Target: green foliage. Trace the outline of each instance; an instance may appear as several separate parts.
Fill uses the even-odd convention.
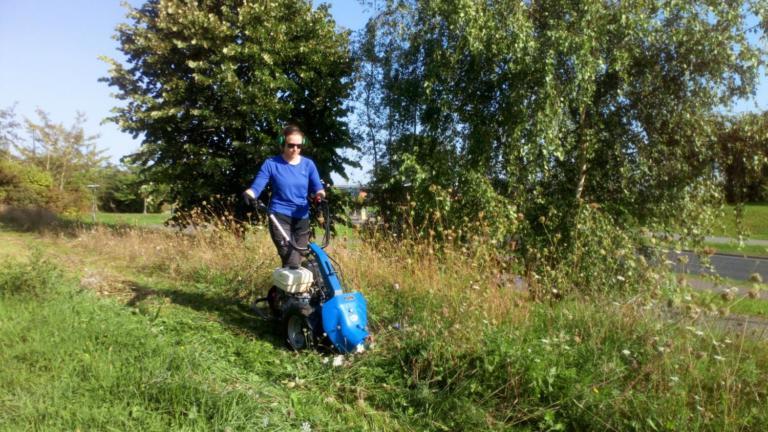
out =
[[[396,159],[397,167],[385,182],[374,189],[374,197],[384,218],[406,234],[421,238],[440,241],[485,242],[496,244],[507,240],[517,232],[518,220],[515,206],[498,193],[487,178],[475,171],[447,172],[445,176],[434,176],[435,172],[428,159],[423,160],[410,153],[403,153]]]
[[[716,119],[717,140],[718,150],[716,161],[721,171],[725,188],[725,198],[729,203],[752,202],[768,201],[768,111],[761,114],[747,113],[731,117],[721,117]]]
[[[322,175],[328,180],[332,171],[343,173],[343,164],[350,162],[338,152],[352,146],[348,129],[342,119],[347,113],[344,102],[350,91],[352,66],[348,33],[338,33],[327,6],[314,7],[306,0],[284,0],[265,2],[248,2],[239,0],[190,2],[151,0],[128,13],[131,23],[118,26],[116,36],[128,65],[106,58],[111,67],[109,77],[102,80],[118,89],[118,98],[127,101],[126,105],[115,108],[112,119],[125,131],[144,138],[141,149],[129,159],[143,166],[148,180],[170,186],[170,198],[186,209],[199,205],[212,196],[237,196],[253,178],[260,164],[278,149],[275,139],[285,122],[295,122],[306,132],[309,142],[307,154],[316,161]]]
[[[54,180],[54,186],[58,193],[69,192],[73,194],[84,191],[84,187],[94,179],[96,171],[107,159],[103,154],[105,150],[97,150],[95,142],[99,135],[87,136],[83,126],[86,119],[84,114],[78,113],[72,126],[67,128],[63,124],[52,122],[47,113],[38,109],[39,124],[26,119],[26,126],[32,137],[32,142],[16,146],[22,157],[25,161],[33,164],[49,173]]]
[[[553,297],[558,298],[573,292],[604,298],[627,295],[642,287],[649,287],[653,285],[649,279],[655,274],[644,257],[638,254],[637,246],[640,242],[633,232],[617,226],[612,218],[594,203],[580,209],[576,219],[576,228],[570,233],[572,241],[564,241],[558,232],[549,233],[548,227],[552,223],[545,219],[540,222],[543,230],[548,233],[546,243],[529,246],[526,251],[530,266],[540,273],[532,277],[531,290],[532,295],[539,298]],[[538,261],[543,261],[546,265],[534,265]]]
[[[50,207],[53,195],[51,191],[53,180],[50,174],[32,164],[26,163],[13,159],[2,159],[0,163],[0,203],[15,206],[31,206]]]
[[[116,166],[109,165],[100,172],[98,195],[99,202],[98,205],[99,209],[114,212],[141,212],[143,208],[143,200],[139,192],[140,184],[140,180],[135,170]]]
[[[683,213],[692,213],[717,180],[715,130],[710,120],[712,111],[754,91],[759,69],[766,61],[766,50],[746,37],[751,15],[764,13],[761,2],[676,1],[622,2],[550,0],[534,2],[407,1],[387,2],[369,22],[357,49],[365,73],[360,102],[372,117],[364,125],[379,147],[374,178],[388,200],[405,186],[434,185],[446,198],[460,195],[462,172],[486,177],[501,201],[511,203],[531,226],[529,242],[540,243],[538,237],[561,233],[563,243],[577,238],[583,205],[597,202],[616,226],[647,225],[675,230],[691,221],[678,218]],[[426,198],[413,208],[417,220],[428,220],[434,206]],[[540,218],[555,219],[546,233],[537,222]],[[430,200],[442,199],[437,192]]]
[[[97,191],[99,203],[98,207],[103,211],[128,213],[135,212],[157,212],[167,199],[169,191],[167,186],[148,181],[137,166],[129,165],[118,166],[108,165],[98,172],[99,187]]]
[[[38,110],[39,123],[26,119],[26,127],[32,137],[31,143],[17,142],[13,144],[20,155],[20,162],[31,172],[43,172],[46,178],[44,182],[49,187],[47,193],[36,198],[34,205],[41,205],[65,213],[75,213],[88,207],[91,200],[87,185],[93,183],[101,166],[105,161],[104,150],[97,150],[95,142],[98,136],[87,136],[83,127],[85,116],[79,112],[72,126],[66,127],[60,123],[54,123],[44,111]],[[43,177],[39,174],[35,174],[37,185],[43,184]],[[25,199],[31,204],[31,199]]]

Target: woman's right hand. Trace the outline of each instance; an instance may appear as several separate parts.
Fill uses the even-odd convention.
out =
[[[256,207],[258,203],[256,198],[253,193],[251,189],[248,189],[242,193],[242,196],[246,205],[250,207]]]

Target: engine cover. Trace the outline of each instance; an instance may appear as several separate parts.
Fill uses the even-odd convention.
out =
[[[306,292],[310,290],[313,280],[313,272],[300,266],[298,269],[278,268],[272,273],[273,284],[285,292],[294,294]]]

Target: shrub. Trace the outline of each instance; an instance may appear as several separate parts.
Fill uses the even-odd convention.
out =
[[[47,207],[50,203],[51,197],[49,191],[53,183],[50,174],[31,164],[20,163],[14,160],[0,160],[0,204],[4,204],[20,206],[38,206]]]

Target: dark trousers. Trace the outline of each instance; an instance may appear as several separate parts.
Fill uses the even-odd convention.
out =
[[[274,215],[280,225],[296,245],[303,248],[307,246],[310,234],[309,219],[299,219],[276,213]],[[301,265],[302,253],[296,250],[288,243],[270,218],[270,234],[281,260],[283,267],[297,268]]]

